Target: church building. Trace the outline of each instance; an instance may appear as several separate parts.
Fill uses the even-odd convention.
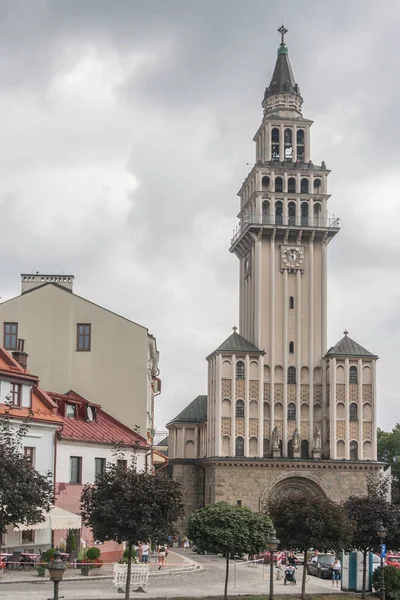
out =
[[[324,162],[314,164],[311,158],[311,121],[302,115],[303,100],[290,64],[285,39],[286,29],[281,26],[281,41],[271,81],[264,94],[262,122],[255,135],[255,163],[240,189],[239,224],[229,250],[238,257],[240,274],[239,333],[236,327],[228,338],[208,356],[208,396],[197,396],[169,425],[169,458],[174,477],[182,479],[188,515],[199,507],[222,500],[260,510],[268,499],[293,491],[306,491],[312,495],[324,495],[336,501],[344,500],[351,494],[365,494],[367,476],[382,469],[382,464],[377,462],[376,407],[376,362],[378,357],[350,338],[347,331],[335,346],[327,348],[327,256],[329,244],[339,231],[339,219],[330,216],[328,179],[330,172]]]

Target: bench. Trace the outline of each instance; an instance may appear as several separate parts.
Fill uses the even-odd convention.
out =
[[[130,587],[132,591],[146,591],[144,588],[148,587],[149,568],[149,564],[131,564],[131,572]],[[128,564],[117,564],[114,565],[113,582],[118,591],[123,592],[125,591],[127,576]]]

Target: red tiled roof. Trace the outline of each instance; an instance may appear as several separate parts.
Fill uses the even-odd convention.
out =
[[[127,427],[102,410],[99,405],[91,403],[72,390],[66,394],[61,394],[50,392],[47,393],[59,406],[63,403],[68,403],[81,404],[85,406],[89,406],[96,409],[96,416],[95,421],[88,421],[81,418],[78,410],[78,418],[70,418],[59,414],[63,422],[62,429],[59,434],[60,439],[69,440],[101,443],[105,444],[122,443],[129,445],[137,444],[144,449],[149,447],[145,439],[132,430]]]

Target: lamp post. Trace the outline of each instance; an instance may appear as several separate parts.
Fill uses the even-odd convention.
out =
[[[274,553],[278,549],[279,541],[276,536],[276,532],[274,528],[272,528],[270,537],[268,541],[268,546],[270,553],[270,589],[269,600],[273,600],[273,572],[274,574],[273,559]]]
[[[59,600],[58,590],[59,584],[63,577],[64,572],[66,568],[65,564],[62,558],[62,555],[57,548],[54,554],[53,559],[49,562],[47,567],[49,571],[51,580],[54,584],[54,598],[51,600]]]
[[[385,582],[383,557],[384,549],[383,547],[387,532],[382,522],[380,522],[377,529],[377,534],[379,538],[380,542],[380,563],[381,569],[380,580],[381,578],[380,585],[380,600],[385,600]]]

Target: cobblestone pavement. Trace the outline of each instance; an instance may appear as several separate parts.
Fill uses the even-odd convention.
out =
[[[185,556],[198,562],[203,566],[205,570],[179,574],[163,575],[150,578],[148,594],[131,593],[131,598],[158,598],[189,597],[193,598],[216,595],[222,595],[224,582],[225,562],[223,558],[211,555],[199,556],[188,551]],[[260,565],[252,566],[251,564],[231,561],[229,594],[267,594],[269,589],[269,569]],[[86,581],[82,579],[60,583],[60,595],[66,600],[106,600],[121,599],[122,595],[115,590],[110,579]],[[36,579],[36,583],[0,585],[0,599],[15,600],[50,600],[53,595],[51,582],[39,583]],[[331,592],[331,582],[310,577],[307,583],[307,593],[324,593]],[[295,587],[283,586],[283,581],[275,581],[275,590],[277,594],[288,593],[300,593],[300,583]],[[298,568],[298,581],[300,581],[302,569]]]

